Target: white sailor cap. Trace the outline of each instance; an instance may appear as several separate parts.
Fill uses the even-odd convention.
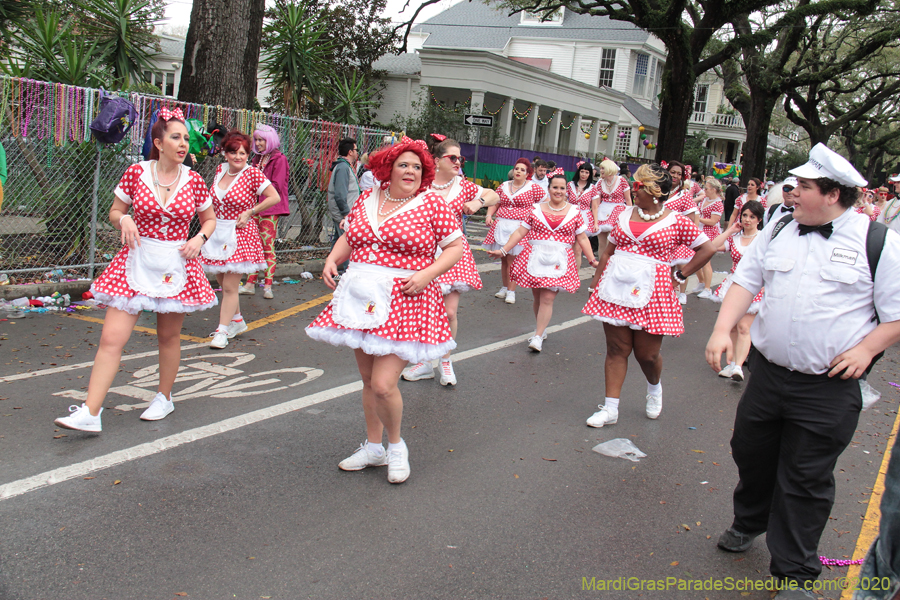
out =
[[[796,177],[790,176],[785,179],[782,184],[784,185],[788,185],[794,187],[798,186],[798,181]]]
[[[834,180],[843,185],[852,187],[856,186],[863,187],[867,185],[866,181],[850,162],[823,144],[819,143],[810,150],[808,163],[788,171],[795,176],[810,179],[826,178]]]
[[[892,182],[900,182],[900,175],[896,175],[889,178],[889,181]]]

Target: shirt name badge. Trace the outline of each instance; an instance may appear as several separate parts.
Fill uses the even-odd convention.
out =
[[[851,265],[855,265],[859,254],[859,252],[845,249],[835,248],[832,253],[831,262],[836,262]]]

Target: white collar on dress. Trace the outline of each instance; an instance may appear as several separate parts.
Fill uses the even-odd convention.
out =
[[[634,235],[628,223],[632,214],[635,210],[637,206],[627,207],[620,215],[619,220],[619,227],[631,238],[635,241],[639,241],[643,238],[653,233],[658,230],[675,224],[676,220],[676,212],[672,211],[667,215],[659,219],[648,228],[644,232],[638,236]]]
[[[384,241],[379,232],[379,228],[392,219],[404,213],[417,208],[424,204],[424,197],[432,192],[428,190],[424,191],[408,202],[404,204],[401,208],[387,217],[379,224],[377,214],[383,191],[379,187],[375,187],[370,194],[364,201],[365,213],[370,226],[378,240]]]
[[[173,193],[169,197],[169,205],[163,205],[161,200],[157,194],[156,186],[154,185],[152,171],[155,161],[140,161],[142,169],[140,179],[151,192],[153,197],[157,203],[164,211],[168,212],[168,207],[184,185],[190,180],[190,169],[184,165],[179,165],[180,169],[180,174]]]
[[[576,217],[580,212],[577,206],[570,203],[569,208],[563,219],[556,228],[557,230]],[[547,228],[552,231],[555,229],[550,225],[546,218],[546,216],[540,205],[544,202],[535,204],[533,208],[533,212],[537,218],[539,218]]]

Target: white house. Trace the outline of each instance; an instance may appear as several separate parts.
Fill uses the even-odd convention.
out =
[[[546,22],[526,12],[510,15],[508,10],[476,0],[458,3],[413,29],[409,42],[409,53],[383,56],[374,67],[386,71],[384,101],[375,119],[389,123],[396,114],[409,115],[415,100],[438,103],[443,109],[495,115],[502,134],[511,137],[517,147],[552,153],[650,157],[654,153],[642,144],[640,126],[650,144],[658,138],[659,116],[657,101],[666,52],[661,40],[630,24],[601,17],[580,15],[561,8]],[[695,110],[688,132],[706,131],[710,152],[726,163],[739,159],[745,131],[741,116],[716,113],[720,104],[726,104],[722,83],[713,76],[701,78],[696,90]]]

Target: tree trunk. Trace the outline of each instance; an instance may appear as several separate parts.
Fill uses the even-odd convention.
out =
[[[688,122],[693,113],[694,91],[696,80],[692,64],[681,53],[675,54],[669,52],[663,74],[662,95],[660,109],[659,140],[655,157],[656,162],[674,160],[681,161],[688,129]]]
[[[245,109],[252,108],[257,89],[257,75],[265,0],[194,0],[186,42],[178,100]]]
[[[774,107],[780,95],[775,95],[763,89],[750,87],[750,112],[741,111],[746,129],[746,141],[743,147],[743,153],[741,182],[744,186],[751,177],[765,179],[769,128]]]

